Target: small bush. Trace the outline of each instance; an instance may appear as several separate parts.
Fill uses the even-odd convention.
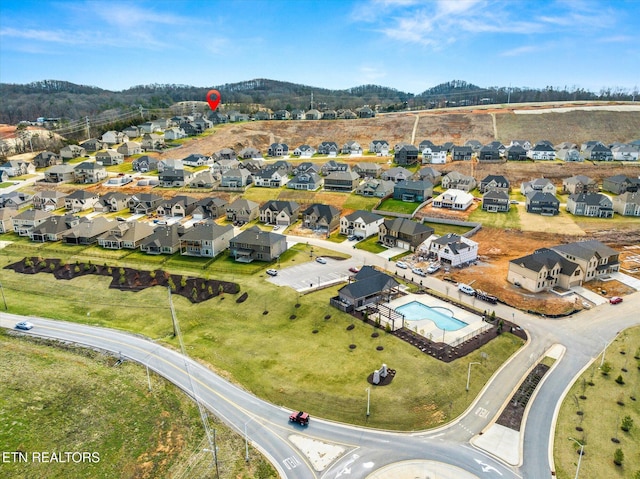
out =
[[[619,448],[615,450],[614,454],[614,458],[613,462],[618,466],[622,466],[624,459],[624,454],[621,448]]]
[[[621,374],[615,379],[616,383],[617,383],[621,385],[625,384],[624,380]]]
[[[605,361],[600,368],[602,375],[607,376],[610,372],[612,368],[611,367],[610,363]]]
[[[626,432],[629,432],[633,426],[634,421],[633,420],[630,416],[625,416],[622,420],[621,429]]]

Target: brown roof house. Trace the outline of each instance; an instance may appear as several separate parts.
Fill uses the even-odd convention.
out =
[[[96,244],[99,236],[110,230],[114,222],[108,220],[104,217],[99,217],[92,219],[82,217],[78,225],[77,225],[67,232],[63,234],[63,241],[68,244],[83,245],[89,245]]]
[[[176,223],[169,225],[157,226],[151,235],[143,239],[140,243],[140,250],[148,254],[174,254],[180,250],[180,234],[183,229],[183,227]]]
[[[39,209],[50,211],[55,210],[61,208],[65,205],[65,200],[66,194],[56,190],[45,190],[37,192],[33,195],[33,204],[34,208]]]
[[[98,244],[102,247],[108,249],[137,249],[145,239],[152,235],[154,231],[154,227],[148,223],[144,222],[130,221],[117,221],[109,231],[103,234],[98,237]]]

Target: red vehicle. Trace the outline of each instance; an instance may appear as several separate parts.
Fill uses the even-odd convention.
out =
[[[353,273],[358,273],[360,271],[359,268],[355,267],[351,267],[350,269],[349,267],[349,271]]]
[[[300,411],[292,413],[289,417],[289,421],[291,422],[295,422],[303,426],[309,425],[308,424],[310,418],[308,413],[301,411]]]
[[[621,297],[615,296],[610,298],[610,303],[613,304],[618,304],[622,302],[623,300],[623,298]]]

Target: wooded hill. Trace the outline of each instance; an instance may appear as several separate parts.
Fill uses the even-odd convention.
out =
[[[598,94],[581,89],[549,87],[542,89],[499,87],[483,88],[463,81],[455,80],[432,87],[417,95],[378,85],[364,85],[342,90],[334,90],[266,79],[255,79],[249,81],[206,87],[169,84],[140,85],[116,92],[90,86],[74,84],[66,81],[47,80],[24,84],[0,84],[0,123],[15,124],[23,120],[34,121],[39,117],[60,118],[75,120],[109,111],[117,113],[141,107],[148,109],[164,109],[178,102],[193,101],[204,101],[207,92],[213,88],[220,91],[224,104],[229,104],[244,113],[253,113],[259,107],[273,110],[284,109],[291,110],[297,108],[305,110],[310,109],[313,93],[313,107],[320,109],[355,109],[365,105],[376,106],[382,111],[392,111],[410,108],[430,108],[467,105],[577,100],[631,100],[638,93],[620,89],[603,89]]]

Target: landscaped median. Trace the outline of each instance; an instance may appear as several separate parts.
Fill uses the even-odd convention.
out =
[[[554,441],[554,458],[557,478],[573,478],[576,474],[581,446],[583,450],[579,474],[580,479],[625,478],[640,479],[640,399],[640,327],[635,327],[621,333],[606,349],[604,353],[589,366],[570,389],[561,406],[557,422]]]

